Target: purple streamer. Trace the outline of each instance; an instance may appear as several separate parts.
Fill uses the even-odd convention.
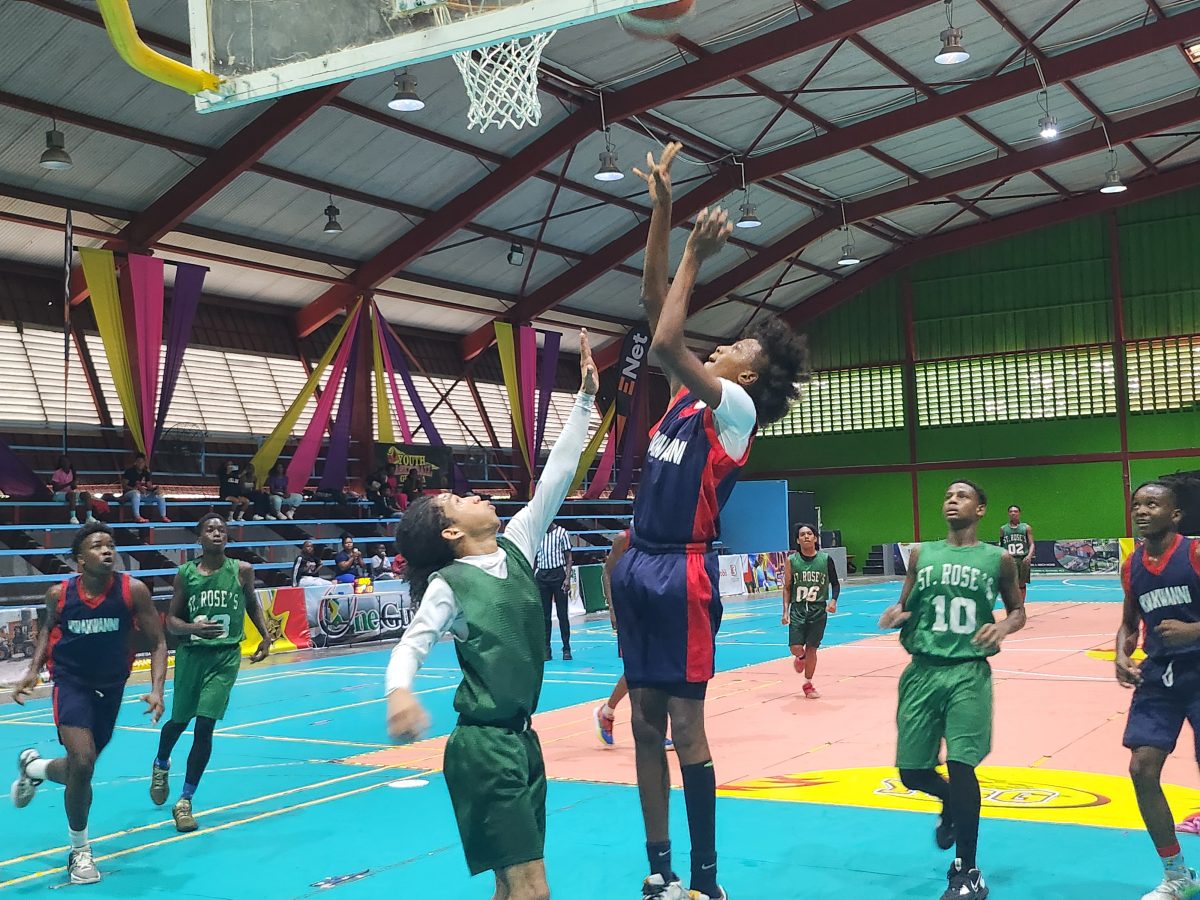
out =
[[[561,342],[561,334],[557,332],[543,331],[544,343],[540,363],[540,370],[535,449],[533,454],[536,458],[542,447],[550,400],[556,379],[556,374]]]
[[[351,421],[357,383],[356,370],[360,346],[360,329],[369,326],[366,315],[362,315],[355,330],[346,335],[345,340],[352,341],[344,376],[338,409],[331,432],[324,468],[319,488],[325,490],[341,491],[346,481],[350,444]]]
[[[154,432],[154,443],[156,444],[163,430],[165,419],[170,407],[201,295],[207,268],[185,263],[177,263],[174,282],[161,390]]]
[[[413,382],[403,351],[389,325],[381,319],[380,324],[394,368],[404,382],[417,417],[429,440],[431,445],[442,447],[447,446],[434,424]],[[452,465],[451,490],[455,492],[464,492],[470,489],[469,482],[457,461]]]
[[[24,499],[50,498],[51,494],[45,482],[21,459],[16,455],[4,441],[0,438],[0,491],[9,496]]]

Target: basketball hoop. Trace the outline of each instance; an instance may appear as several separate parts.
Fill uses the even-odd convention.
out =
[[[542,113],[538,91],[538,68],[544,47],[556,32],[552,30],[468,51],[454,53],[453,57],[462,75],[470,104],[468,115],[468,129],[477,128],[482,133],[492,126],[502,129],[508,124],[519,130],[526,125],[539,125]]]

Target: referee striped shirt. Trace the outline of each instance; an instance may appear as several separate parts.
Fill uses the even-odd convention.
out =
[[[542,570],[566,567],[566,557],[571,549],[570,539],[566,530],[558,525],[553,525],[543,537],[536,554],[535,568]]]

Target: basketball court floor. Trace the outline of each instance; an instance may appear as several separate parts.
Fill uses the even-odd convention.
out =
[[[392,747],[384,738],[382,688],[387,648],[346,655],[283,655],[242,673],[227,720],[220,723],[213,760],[196,799],[201,830],[185,836],[175,833],[168,809],[151,806],[146,790],[156,737],[131,686],[116,737],[97,767],[91,834],[103,882],[70,889],[96,897],[306,898],[333,889],[344,897],[415,896],[478,900],[492,895],[491,877],[468,878],[439,766],[458,675],[452,647],[442,642],[416,684],[435,721],[431,738],[409,747]],[[732,898],[836,897],[936,898],[944,888],[948,856],[934,847],[932,804],[902,788],[893,770],[895,685],[906,659],[892,635],[878,635],[874,624],[884,605],[896,599],[898,583],[848,586],[830,628],[817,682],[824,698],[806,702],[782,641],[781,604],[774,596],[729,603],[718,654],[720,674],[710,689],[710,732],[721,790],[718,818],[721,881]],[[1115,577],[1036,580],[1030,594],[1029,622],[995,661],[997,711],[995,750],[980,774],[985,793],[980,862],[998,900],[1129,900],[1157,885],[1162,871],[1138,820],[1120,741],[1129,695],[1112,680],[1109,648],[1119,615],[1120,587]],[[595,739],[591,711],[620,673],[614,637],[605,620],[576,625],[573,663],[549,662],[538,725],[550,773],[547,862],[552,893],[559,898],[637,897],[645,866],[627,706],[619,709],[616,747],[605,749]],[[26,810],[0,807],[0,889],[17,898],[65,886],[66,837],[61,788],[48,784]],[[0,756],[6,767],[26,745],[52,754],[56,742],[48,700],[0,708]],[[1177,814],[1200,807],[1190,734],[1165,770]],[[672,807],[676,870],[686,874],[688,841],[681,792]],[[177,751],[173,793],[177,795],[188,741]],[[1184,835],[1184,850],[1200,862],[1200,843]]]

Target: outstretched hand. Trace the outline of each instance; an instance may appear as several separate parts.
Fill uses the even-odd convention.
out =
[[[700,263],[715,255],[722,249],[732,232],[733,226],[726,211],[720,208],[712,210],[704,209],[699,214],[688,242],[688,249]]]
[[[672,197],[672,185],[670,173],[670,167],[675,157],[682,149],[682,143],[671,141],[664,149],[658,163],[654,160],[652,152],[647,152],[647,170],[643,171],[635,167],[634,174],[646,181],[651,199],[655,206],[666,206],[670,204]]]
[[[586,394],[595,395],[599,386],[597,369],[592,356],[588,334],[586,329],[580,329],[580,357],[581,379],[581,391]]]

